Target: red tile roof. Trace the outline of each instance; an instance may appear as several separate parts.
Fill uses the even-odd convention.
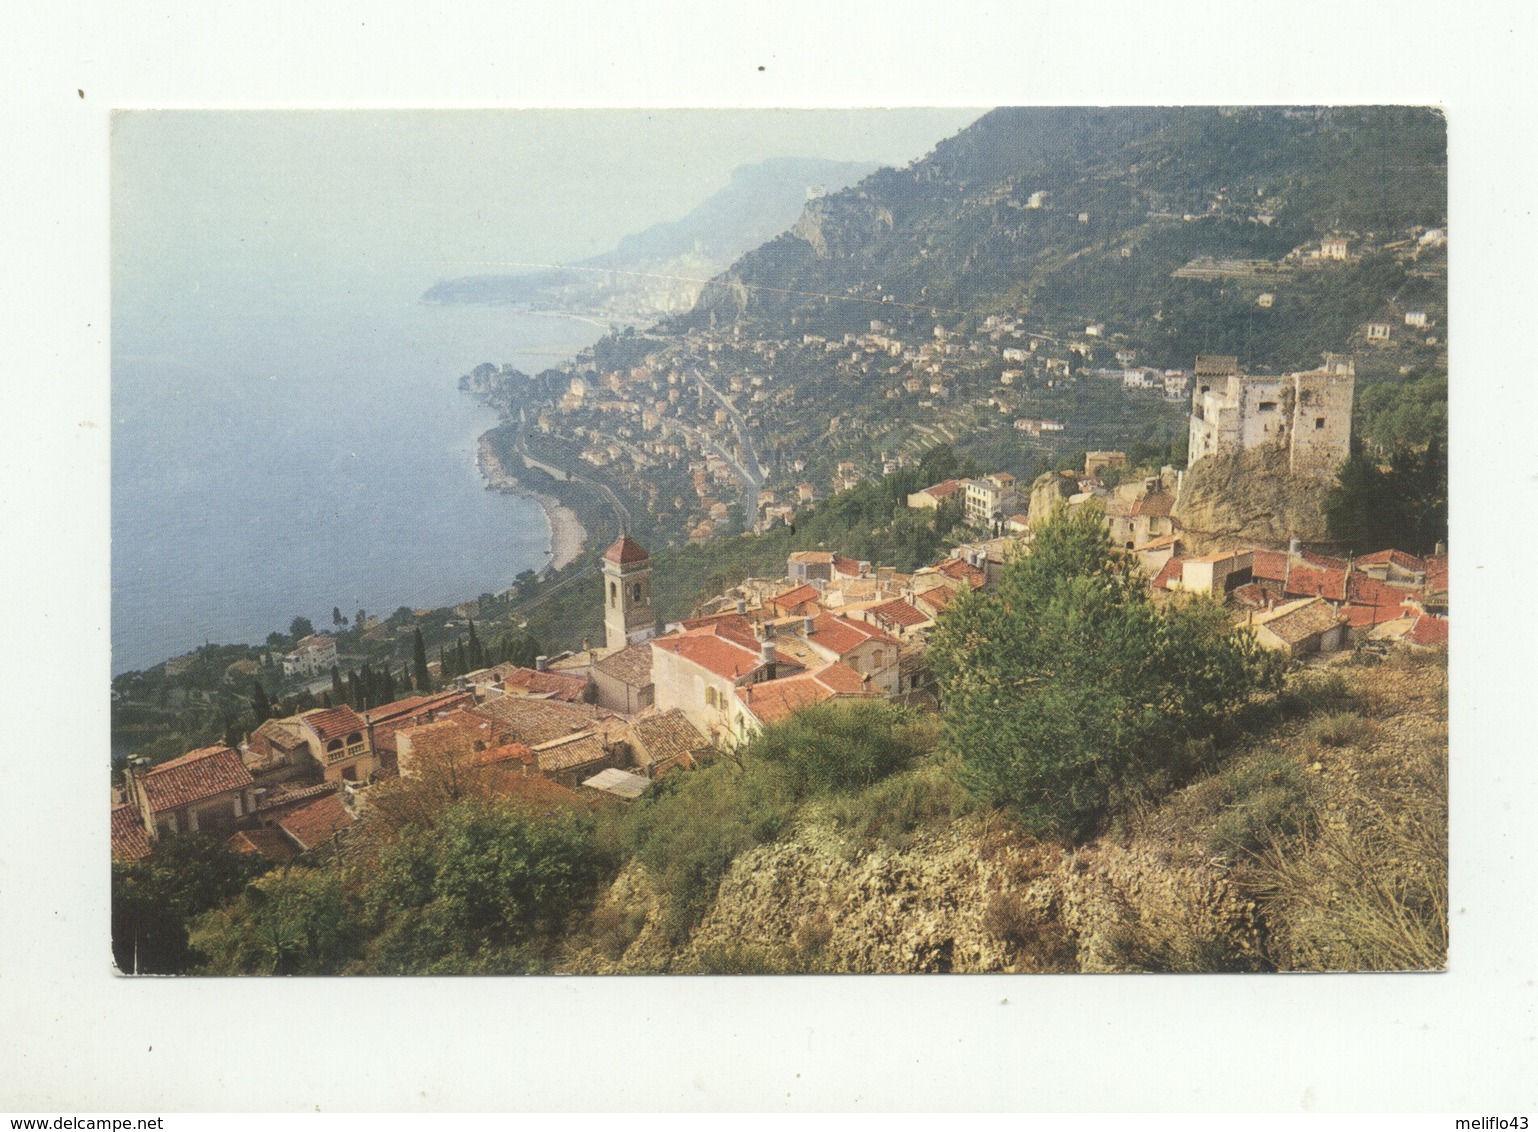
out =
[[[1414,644],[1425,646],[1435,646],[1447,644],[1449,636],[1449,622],[1427,615],[1423,615],[1415,622],[1407,638]]]
[[[942,501],[951,498],[962,488],[960,482],[955,480],[948,480],[920,490],[922,493]]]
[[[1150,584],[1153,589],[1170,589],[1170,582],[1179,582],[1183,575],[1184,560],[1177,556],[1172,556],[1164,565]]]
[[[894,623],[904,628],[910,628],[930,622],[932,618],[904,599],[896,599],[868,609],[868,614],[876,618],[877,624]]]
[[[790,589],[771,598],[771,602],[778,608],[785,611],[789,611],[800,605],[818,600],[821,596],[820,591],[814,586],[808,583]]]
[[[841,658],[870,640],[874,640],[897,645],[899,642],[875,626],[855,621],[842,615],[824,613],[815,619],[813,633],[809,635],[808,640],[833,652]]]
[[[1345,607],[1344,611],[1352,628],[1357,629],[1369,627],[1398,619],[1405,615],[1401,606],[1375,606],[1350,604]]]
[[[859,561],[834,553],[832,563],[834,572],[848,577],[855,578],[859,577],[861,573]]]
[[[937,568],[939,572],[959,581],[964,581],[974,589],[980,589],[987,583],[986,573],[958,558],[952,558]]]
[[[1325,570],[1345,570],[1349,564],[1347,560],[1310,551],[1302,551],[1299,556],[1306,562]]]
[[[111,851],[113,859],[124,862],[133,862],[148,857],[152,851],[152,843],[137,809],[130,805],[122,804],[111,807]]]
[[[303,851],[308,851],[322,844],[354,820],[345,807],[339,794],[332,793],[291,811],[278,822],[278,827]]]
[[[650,558],[648,553],[637,543],[627,535],[623,535],[606,550],[603,556],[605,560],[622,565],[646,561]]]
[[[545,696],[552,699],[570,703],[582,702],[587,690],[588,682],[586,678],[558,673],[544,672],[519,666],[504,676],[504,687],[523,688],[530,694]]]
[[[954,592],[951,588],[943,585],[938,586],[916,595],[915,601],[923,602],[938,611],[946,607],[950,601]]]
[[[293,858],[297,852],[292,844],[276,829],[261,828],[239,831],[230,838],[227,844],[236,851],[245,854],[256,854],[273,861],[285,861]]]
[[[349,706],[343,705],[338,707],[317,709],[301,714],[299,719],[323,741],[345,736],[351,733],[365,731],[365,721]]]
[[[1281,581],[1287,572],[1287,553],[1282,551],[1262,550],[1257,548],[1254,552],[1253,576],[1258,579]]]
[[[784,719],[809,706],[840,696],[876,696],[882,694],[845,665],[836,662],[819,671],[753,685],[738,689],[738,696],[761,722],[770,723]]]
[[[1427,570],[1427,562],[1414,556],[1396,549],[1387,549],[1358,557],[1357,563],[1364,566],[1392,564],[1408,571],[1418,572]]]
[[[140,784],[153,814],[183,806],[227,792],[240,790],[252,785],[253,779],[237,752],[228,747],[216,746],[197,750],[152,768],[141,777]]]
[[[656,639],[652,643],[654,648],[670,652],[727,679],[735,679],[758,667],[761,657],[759,649],[748,647],[726,636],[698,630],[686,632]]]
[[[1171,512],[1174,499],[1173,495],[1162,491],[1146,494],[1134,502],[1131,514],[1137,516],[1168,517]]]

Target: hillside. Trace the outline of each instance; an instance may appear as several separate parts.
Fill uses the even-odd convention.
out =
[[[1277,263],[1292,249],[1336,232],[1383,244],[1446,219],[1446,140],[1444,119],[1431,110],[1368,107],[1340,109],[1161,109],[1007,108],[994,111],[905,170],[881,169],[855,186],[810,203],[793,229],[736,262],[676,330],[742,320],[759,327],[781,324],[823,334],[863,328],[875,305],[917,318],[1021,309],[1052,324],[1104,321],[1159,366],[1189,365],[1197,351],[1239,354],[1248,365],[1311,365],[1321,350],[1341,347],[1354,327],[1412,279],[1377,261],[1358,262],[1346,276],[1297,271],[1256,278],[1170,278],[1197,258]],[[1277,305],[1257,312],[1253,298],[1264,289],[1278,295]],[[1421,280],[1422,300],[1446,295],[1434,280]]]
[[[991,810],[955,814],[960,802],[929,767],[878,784],[853,800],[803,804],[780,835],[736,853],[719,887],[687,934],[670,939],[667,897],[645,865],[632,860],[608,889],[560,966],[573,972],[859,972],[864,973],[1341,970],[1441,967],[1446,961],[1446,669],[1436,654],[1400,654],[1381,664],[1301,672],[1271,720],[1233,743],[1221,768],[1075,849],[1035,842]]]
[[[811,195],[845,187],[871,171],[870,164],[786,156],[735,169],[728,184],[680,219],[657,224],[623,238],[613,250],[561,268],[516,275],[478,275],[439,282],[422,297],[433,303],[503,303],[645,321],[691,308],[703,284],[744,252],[774,237],[792,224]]]

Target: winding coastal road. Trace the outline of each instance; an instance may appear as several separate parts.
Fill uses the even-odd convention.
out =
[[[691,374],[703,390],[707,391],[719,401],[733,422],[739,446],[749,466],[745,467],[722,445],[700,430],[699,435],[703,443],[713,449],[745,484],[741,502],[745,522],[751,527],[757,513],[759,495],[766,472],[761,466],[752,443],[751,434],[745,419],[730,399],[708,381],[698,368],[691,368]]]

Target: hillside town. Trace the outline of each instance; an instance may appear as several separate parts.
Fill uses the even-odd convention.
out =
[[[1042,474],[1027,490],[1007,471],[933,484],[907,496],[910,510],[959,506],[972,535],[937,560],[908,572],[828,550],[793,551],[778,578],[746,578],[675,623],[658,624],[649,553],[627,533],[606,549],[591,599],[603,608],[604,644],[537,658],[532,668],[506,663],[457,675],[451,686],[358,711],[344,704],[266,720],[237,746],[208,745],[154,766],[131,758],[112,810],[112,853],[122,861],[143,859],[162,835],[216,832],[237,850],[280,862],[324,850],[368,814],[370,787],[384,779],[458,775],[490,792],[572,810],[634,802],[661,775],[685,773],[811,705],[869,698],[932,711],[939,706],[926,657],[929,634],[947,607],[968,593],[990,592],[1013,557],[1030,554],[1033,530],[1061,509],[1095,508],[1117,552],[1135,560],[1157,601],[1199,594],[1216,601],[1263,646],[1296,661],[1327,664],[1353,650],[1437,649],[1448,640],[1448,557],[1443,547],[1421,557],[1393,547],[1346,558],[1298,544],[1203,546],[1189,540],[1179,518],[1184,471],[1168,467],[1137,476],[1122,451],[1091,451],[1080,470]],[[1280,452],[1295,470],[1326,475],[1347,457],[1353,397],[1352,360],[1329,355],[1317,370],[1277,376],[1243,374],[1234,357],[1197,357],[1188,424],[1193,459],[1256,448]],[[334,638],[314,633],[281,659],[286,672],[321,673],[336,662]]]

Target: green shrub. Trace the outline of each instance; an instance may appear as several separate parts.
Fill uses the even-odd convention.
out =
[[[1215,779],[1221,813],[1209,830],[1206,841],[1209,852],[1220,855],[1257,854],[1279,837],[1293,836],[1309,827],[1311,818],[1307,786],[1302,771],[1296,763],[1282,755],[1268,752],[1245,760],[1225,770]]]
[[[974,802],[956,779],[952,763],[932,759],[914,769],[888,778],[861,792],[834,799],[828,811],[837,825],[858,840],[880,842],[895,848],[904,848],[910,843],[912,834],[924,826],[949,823],[970,810]]]
[[[1352,746],[1359,747],[1370,741],[1376,730],[1375,724],[1353,711],[1337,711],[1321,715],[1309,721],[1304,730],[1305,738],[1322,746],[1336,748]]]
[[[844,701],[831,701],[808,708],[782,722],[768,726],[743,751],[744,761],[760,760],[787,769],[798,797],[863,789],[907,767],[934,744],[932,728],[918,716],[875,699]]]

